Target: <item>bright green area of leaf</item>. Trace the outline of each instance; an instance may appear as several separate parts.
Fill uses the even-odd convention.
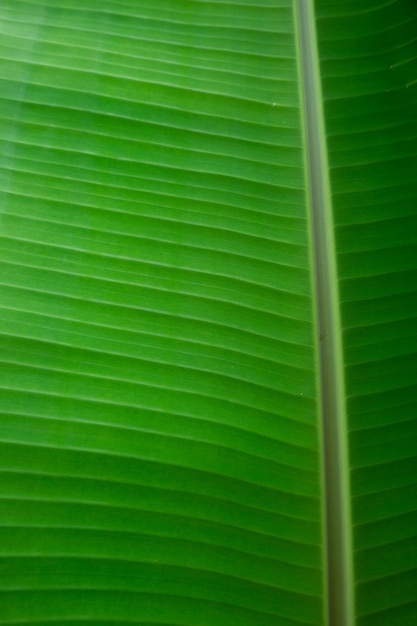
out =
[[[324,625],[327,600],[321,396],[327,384],[318,365],[317,290],[312,261],[305,127],[293,1],[107,0],[3,0],[0,10],[0,133],[1,247],[0,281],[1,523],[1,624],[204,626],[279,626]],[[331,193],[337,261],[349,438],[357,626],[410,625],[417,617],[416,468],[416,178],[417,10],[412,0],[316,0],[317,33]]]

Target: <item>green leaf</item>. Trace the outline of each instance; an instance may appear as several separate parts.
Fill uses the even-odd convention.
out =
[[[417,620],[416,238],[417,6],[413,0],[140,0],[3,0],[0,9],[0,238],[0,391],[1,599],[0,624],[42,626],[303,626],[409,626]]]

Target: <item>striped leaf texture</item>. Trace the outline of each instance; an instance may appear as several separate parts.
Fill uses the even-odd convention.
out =
[[[4,0],[0,4],[0,467],[0,625],[11,626],[410,626],[417,622],[417,245],[417,3],[411,0]]]

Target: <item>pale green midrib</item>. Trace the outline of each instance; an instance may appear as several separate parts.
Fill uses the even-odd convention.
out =
[[[354,607],[353,552],[346,407],[342,342],[334,231],[325,128],[313,0],[294,0],[295,26],[299,57],[300,85],[305,149],[306,183],[308,188],[312,254],[315,313],[317,329],[316,336],[318,359],[321,428],[324,505],[325,600],[326,604],[325,620],[329,626],[355,626]]]

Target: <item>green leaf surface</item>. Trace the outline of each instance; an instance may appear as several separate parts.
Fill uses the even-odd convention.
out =
[[[417,279],[417,7],[414,0],[144,0],[3,0],[0,9],[0,287],[0,525],[0,624],[40,626],[411,626],[417,619],[417,426],[416,421]]]

